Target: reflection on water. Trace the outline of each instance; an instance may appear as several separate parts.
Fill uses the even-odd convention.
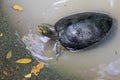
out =
[[[117,60],[108,64],[103,64],[99,65],[99,69],[98,73],[102,78],[108,76],[110,77],[113,76],[111,77],[115,76],[119,76],[120,74],[120,59]]]
[[[110,4],[111,8],[114,8],[114,3],[115,5],[114,1],[115,2],[114,0],[110,0]]]
[[[49,40],[49,38],[42,36],[37,35],[37,34],[30,33],[28,34],[23,36],[22,40],[25,44],[26,46],[26,50],[27,48],[38,61],[41,60],[45,60],[43,61],[49,60],[54,58],[50,57],[44,56],[43,51],[44,53],[44,49],[45,45],[44,47],[45,43]]]

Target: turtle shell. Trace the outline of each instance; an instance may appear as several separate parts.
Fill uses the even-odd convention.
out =
[[[65,17],[56,22],[55,27],[55,29],[57,33],[59,40],[61,44],[62,45],[67,49],[72,50],[72,51],[84,49],[93,45],[96,43],[100,42],[109,32],[111,30],[113,22],[113,20],[109,15],[101,13],[89,12],[84,12],[86,13],[81,13]]]

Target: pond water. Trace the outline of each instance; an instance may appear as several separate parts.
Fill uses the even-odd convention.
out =
[[[48,67],[50,67],[55,70],[65,75],[66,76],[74,76],[79,78],[80,76],[87,80],[115,80],[119,80],[120,78],[120,41],[120,30],[120,26],[119,28],[120,22],[120,9],[119,11],[120,4],[119,6],[120,1],[118,0],[23,0],[2,0],[2,7],[4,11],[6,17],[8,21],[12,27],[15,31],[15,34],[18,34],[26,45],[26,47],[36,59],[36,60],[41,61],[41,60],[45,61],[48,65]],[[37,26],[42,23],[45,23],[53,25],[61,18],[69,15],[77,13],[81,13],[82,12],[98,12],[105,13],[116,19],[117,23],[114,28],[113,32],[111,32],[109,36],[100,44],[96,46],[95,47],[85,51],[81,51],[74,54],[74,53],[67,51],[64,52],[58,59],[58,60],[55,59],[54,48],[55,42],[53,41],[49,41],[49,38],[40,35],[37,31]],[[15,4],[22,6],[25,9],[22,11],[16,11],[11,7]]]

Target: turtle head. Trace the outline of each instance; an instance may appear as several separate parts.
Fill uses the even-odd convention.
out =
[[[38,25],[37,29],[40,34],[48,37],[52,39],[56,38],[57,36],[56,35],[56,31],[55,33],[54,27],[48,24],[40,24],[42,25]]]
[[[49,29],[46,25],[38,25],[37,29],[40,34],[45,35],[45,36],[49,34],[50,30]]]

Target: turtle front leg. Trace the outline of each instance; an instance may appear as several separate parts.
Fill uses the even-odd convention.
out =
[[[55,56],[57,60],[61,55],[62,55],[64,51],[64,47],[61,45],[59,41],[58,40],[55,44],[54,48],[55,52]]]

